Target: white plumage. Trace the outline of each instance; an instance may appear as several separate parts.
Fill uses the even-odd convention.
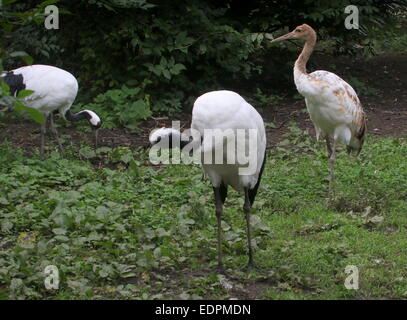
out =
[[[263,120],[259,113],[237,93],[230,91],[223,90],[209,92],[201,96],[195,101],[192,113],[191,129],[200,133],[201,140],[190,142],[198,145],[197,151],[201,160],[203,169],[213,186],[215,197],[216,214],[218,219],[218,266],[222,269],[221,238],[221,217],[223,209],[223,204],[226,198],[228,184],[238,191],[243,191],[245,195],[244,211],[246,215],[249,255],[249,265],[253,264],[250,227],[250,208],[254,201],[261,178],[265,160],[266,142],[266,135]],[[153,145],[160,142],[164,145],[173,137],[181,141],[181,148],[189,143],[187,136],[173,129],[162,128],[150,134],[150,143]],[[238,160],[244,152],[253,169],[249,174],[242,174],[243,170],[249,166]],[[233,155],[227,153],[227,142],[236,143]],[[214,164],[216,152],[220,152],[221,164]],[[218,130],[221,138],[217,140],[211,135]],[[205,162],[205,156],[213,160],[209,163]],[[255,147],[250,149],[250,144]],[[234,158],[234,162],[229,161]]]
[[[310,117],[314,124],[318,140],[321,135],[332,137],[337,141],[342,143],[350,147],[355,150],[359,150],[362,146],[363,141],[359,138],[359,133],[364,124],[364,114],[359,100],[356,93],[352,87],[338,76],[330,72],[324,71],[315,71],[305,78],[301,74],[295,77],[295,82],[299,93],[305,97],[306,104]]]
[[[16,75],[22,75],[24,80],[25,88],[35,92],[25,99],[25,104],[44,113],[49,113],[55,110],[60,110],[62,115],[71,106],[75,99],[78,91],[78,84],[76,78],[70,73],[64,70],[52,66],[40,65],[33,65],[19,68],[11,71]]]
[[[321,136],[326,139],[330,168],[330,189],[334,180],[334,165],[336,158],[336,152],[335,148],[337,143],[342,143],[346,145],[349,153],[354,149],[358,154],[363,146],[366,127],[366,121],[364,111],[357,95],[353,88],[346,82],[335,74],[327,71],[316,71],[308,74],[306,70],[306,64],[314,48],[316,41],[316,32],[309,26],[305,24],[297,27],[294,31],[273,40],[273,42],[291,39],[301,39],[306,41],[303,49],[294,66],[294,79],[298,92],[305,98],[306,106],[315,128],[318,141]],[[333,145],[331,148],[330,139],[333,139]]]
[[[62,153],[62,146],[59,141],[57,133],[53,121],[53,112],[58,111],[66,120],[73,121],[77,121],[86,118],[94,129],[98,129],[101,125],[101,121],[98,115],[92,111],[88,110],[84,110],[76,114],[71,114],[69,110],[73,103],[77,95],[78,89],[78,83],[75,77],[70,73],[57,67],[45,65],[34,65],[22,67],[2,74],[3,79],[9,86],[12,94],[17,95],[20,90],[31,90],[35,92],[23,99],[24,104],[29,107],[34,108],[43,113],[47,120],[49,115],[51,119],[51,128],[57,139],[61,151]],[[41,127],[41,158],[43,158],[44,138],[45,128],[46,122]],[[97,130],[95,130],[95,138],[97,141]]]
[[[256,185],[261,167],[263,162],[266,146],[266,138],[263,120],[259,113],[238,94],[231,91],[213,91],[200,96],[195,102],[192,114],[192,119],[191,128],[199,131],[203,137],[205,129],[220,129],[224,130],[233,129],[228,132],[237,137],[237,129],[245,129],[247,134],[247,129],[255,129],[257,136],[256,171],[250,175],[237,175],[238,169],[245,166],[237,164],[203,164],[203,169],[208,175],[211,182],[214,187],[218,187],[222,181],[226,184],[231,185],[236,191],[243,191],[245,187],[252,189]],[[222,145],[209,145],[209,150],[205,148],[206,144],[203,143],[201,153],[215,153],[215,148],[222,148],[224,152],[224,163],[227,159],[226,148]],[[235,139],[237,144],[248,153],[249,141],[250,137],[246,135],[246,140]],[[240,148],[236,146],[236,152]]]

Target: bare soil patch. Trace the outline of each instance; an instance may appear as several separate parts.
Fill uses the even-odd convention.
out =
[[[312,67],[320,69],[329,69],[333,62],[336,70],[331,70],[346,80],[353,76],[376,91],[368,96],[359,95],[368,118],[368,134],[374,136],[384,136],[403,137],[407,136],[407,78],[407,54],[386,55],[365,59],[360,58],[352,60],[346,57],[333,58],[328,56],[315,54]],[[261,109],[260,112],[266,122],[273,122],[278,128],[267,128],[268,146],[272,146],[278,143],[284,134],[288,132],[288,123],[294,120],[301,129],[308,130],[314,135],[314,129],[305,108],[304,99],[285,98],[276,105],[271,105]],[[180,120],[182,128],[189,128],[191,119],[190,112],[184,112],[176,119],[160,118],[156,120],[152,119],[143,122],[138,133],[131,133],[124,129],[117,128],[108,130],[101,127],[99,137],[101,146],[115,147],[119,146],[138,147],[148,147],[148,135],[155,128],[165,126],[171,126],[171,120]],[[39,125],[29,121],[18,121],[18,122],[4,124],[0,131],[0,142],[6,140],[11,142],[14,146],[22,148],[30,154],[39,147]],[[84,132],[73,126],[59,128],[60,135],[69,135],[68,141],[77,144],[83,142],[92,145],[92,133]],[[47,139],[47,145],[57,147],[51,136]],[[292,85],[293,93],[296,88]]]

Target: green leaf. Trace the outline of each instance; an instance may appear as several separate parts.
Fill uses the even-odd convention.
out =
[[[32,90],[22,90],[18,92],[17,97],[18,98],[23,99],[21,98],[25,98],[35,92]]]
[[[40,124],[44,123],[45,119],[44,115],[40,112],[37,110],[33,108],[27,107],[27,110],[31,118],[35,121]]]
[[[168,79],[169,81],[171,79],[171,75],[169,71],[167,69],[163,69],[165,70],[162,70],[164,77]]]
[[[55,4],[59,2],[59,0],[48,0],[44,1],[41,3],[39,5],[40,8],[44,8],[49,5]]]
[[[6,232],[11,230],[13,226],[13,224],[10,220],[6,220],[2,222],[1,226],[1,230],[2,232]]]
[[[171,73],[177,75],[179,74],[181,70],[186,70],[186,67],[182,64],[178,63],[174,65],[171,69]]]
[[[25,106],[21,101],[17,100],[15,100],[14,103],[15,108],[17,112],[22,113],[20,112],[26,111],[33,120],[40,124],[44,123],[45,119],[44,115],[42,113],[35,109],[30,107]]]
[[[0,7],[1,7],[1,2],[2,4],[4,6],[6,6],[17,1],[18,0],[2,0],[2,3],[1,1],[0,3]]]
[[[136,177],[140,176],[140,173],[139,166],[136,161],[135,161],[132,156],[131,160],[130,158],[129,167],[129,172],[134,176],[132,177]]]
[[[9,53],[10,57],[19,57],[23,59],[27,64],[27,65],[31,65],[33,62],[33,58],[26,53],[27,52],[21,51],[17,51]]]
[[[265,125],[266,128],[277,128],[277,126],[272,122],[266,122]]]
[[[52,232],[57,235],[65,235],[67,231],[66,229],[60,228],[56,228],[52,229]]]
[[[79,150],[79,154],[84,157],[84,158],[89,159],[96,157],[96,152],[92,149],[89,147],[84,147]]]

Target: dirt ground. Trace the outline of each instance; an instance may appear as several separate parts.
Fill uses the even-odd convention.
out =
[[[354,77],[363,82],[366,86],[375,90],[374,94],[366,95],[359,95],[368,119],[368,135],[381,136],[407,137],[407,54],[375,56],[367,60],[359,58],[354,60],[344,57],[335,59],[335,72],[345,80]],[[287,98],[274,105],[264,108],[261,112],[265,122],[273,122],[278,128],[267,128],[268,146],[274,146],[288,130],[288,123],[292,120],[296,121],[299,127],[310,131],[314,136],[314,129],[308,115],[305,111],[304,99],[298,100]],[[128,132],[124,129],[113,129],[109,130],[102,127],[99,134],[100,146],[118,147],[117,146],[148,147],[148,135],[152,129],[164,126],[171,126],[171,120],[180,120],[182,128],[189,128],[191,117],[190,113],[184,113],[177,119],[159,118],[146,120],[140,125],[141,130],[137,134]],[[0,125],[0,143],[6,140],[11,142],[14,146],[23,148],[29,154],[39,146],[39,126],[32,122],[22,121],[18,123],[9,123],[5,125]],[[73,142],[83,141],[92,144],[92,134],[88,132],[82,132],[72,127],[59,128],[60,135],[69,135]],[[332,57],[318,56],[314,58],[319,69],[329,69]]]

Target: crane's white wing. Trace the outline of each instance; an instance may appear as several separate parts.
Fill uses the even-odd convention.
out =
[[[329,132],[338,126],[345,125],[348,127],[354,137],[362,134],[365,129],[365,115],[359,99],[354,89],[345,81],[335,74],[327,71],[320,70],[309,74],[304,74],[298,77],[295,82],[298,90],[306,99],[307,107],[311,117],[317,129],[329,134]]]
[[[23,81],[26,90],[32,90],[35,92],[24,99],[25,104],[29,106],[37,109],[42,112],[50,112],[57,109],[62,108],[62,109],[69,108],[75,99],[78,91],[78,84],[76,79],[73,75],[66,71],[52,66],[40,65],[34,65],[19,68],[11,71],[16,75],[21,74],[23,77]]]
[[[231,165],[204,165],[204,169],[208,174],[212,183],[216,186],[221,180],[231,185],[236,189],[240,189],[244,185],[252,187],[256,184],[257,180],[264,158],[266,146],[266,138],[264,124],[262,118],[259,113],[238,94],[231,91],[222,90],[218,91],[209,92],[201,96],[196,100],[192,113],[192,123],[191,128],[199,131],[204,140],[201,149],[203,156],[208,155],[208,159],[214,159],[211,155],[216,155],[223,154],[223,164],[227,163]],[[254,162],[254,171],[249,170],[247,176],[238,175],[237,170],[242,167],[239,162],[239,158],[243,160],[242,153],[244,149],[246,158],[252,165]],[[227,141],[236,141],[235,152],[231,159]],[[217,135],[216,130],[223,136],[221,139],[212,138],[211,134]],[[231,161],[234,155],[234,162],[229,162]]]

